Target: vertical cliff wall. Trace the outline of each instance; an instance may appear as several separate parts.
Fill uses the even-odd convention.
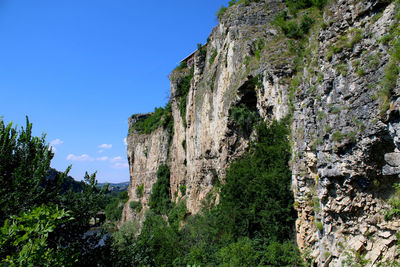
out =
[[[240,131],[229,119],[232,107],[244,106],[257,111],[264,121],[279,120],[288,115],[292,117],[292,160],[291,165],[293,177],[292,186],[298,218],[296,225],[297,242],[302,251],[309,254],[318,265],[340,266],[358,257],[367,260],[371,265],[396,258],[397,254],[396,234],[400,226],[397,220],[383,218],[390,207],[387,200],[394,194],[393,183],[397,182],[400,171],[399,132],[399,97],[398,59],[393,51],[398,48],[399,3],[395,1],[373,0],[360,1],[354,0],[329,1],[322,11],[315,8],[300,10],[296,16],[281,12],[288,9],[283,1],[273,0],[231,6],[221,17],[219,25],[213,29],[206,45],[194,54],[187,67],[178,68],[171,73],[171,111],[174,123],[172,130],[162,126],[147,134],[132,130],[128,136],[128,157],[130,165],[131,181],[129,193],[130,201],[139,201],[144,208],[139,212],[130,208],[129,201],[124,208],[123,220],[142,220],[156,176],[157,167],[164,162],[170,167],[170,193],[173,201],[184,200],[190,213],[198,213],[203,200],[210,194],[219,195],[214,183],[223,180],[227,167],[246,150],[253,134]],[[308,31],[299,36],[279,25],[278,14],[286,21],[295,21],[301,26],[305,16],[312,19]],[[130,127],[149,115],[134,115],[130,121]],[[190,80],[188,91],[182,87],[189,76]],[[138,188],[144,186],[143,195],[138,195]]]

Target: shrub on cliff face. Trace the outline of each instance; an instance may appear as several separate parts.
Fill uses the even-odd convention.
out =
[[[258,235],[263,236],[272,241],[285,240],[289,239],[296,216],[293,206],[293,197],[290,189],[291,175],[288,165],[290,157],[290,147],[288,139],[289,130],[285,120],[281,123],[273,122],[269,128],[266,124],[262,124],[257,127],[257,137],[255,141],[252,145],[249,152],[239,159],[232,163],[226,174],[226,183],[221,190],[220,201],[218,208],[221,217],[220,222],[221,231],[235,239],[241,236],[245,236],[254,237]]]
[[[286,3],[290,12],[294,15],[296,15],[299,10],[302,9],[308,8],[313,6],[318,8],[321,9],[324,7],[327,2],[327,0],[287,0]]]
[[[232,123],[243,133],[248,134],[252,132],[254,124],[258,121],[259,117],[259,116],[257,112],[250,109],[249,109],[246,105],[242,104],[238,106],[233,106],[230,111],[229,120]]]
[[[170,183],[170,172],[169,167],[165,164],[161,164],[158,169],[156,174],[157,178],[156,182],[153,186],[149,201],[149,205],[151,210],[157,214],[167,214],[171,207]]]
[[[186,127],[186,113],[187,97],[190,89],[191,83],[194,73],[194,68],[192,67],[189,74],[182,78],[180,81],[177,85],[177,94],[179,98],[179,104],[180,112],[182,119],[184,127]]]
[[[170,103],[166,103],[168,104],[163,108],[161,107],[159,108],[155,108],[155,111],[148,117],[146,119],[140,120],[133,124],[129,130],[131,133],[133,130],[145,134],[149,134],[155,130],[159,127],[162,126],[166,129],[172,130],[171,129],[171,125],[173,124],[173,120],[171,111],[171,107]]]

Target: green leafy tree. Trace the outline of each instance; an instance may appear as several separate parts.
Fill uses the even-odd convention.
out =
[[[50,247],[48,239],[52,232],[63,224],[74,219],[65,209],[59,209],[58,206],[48,206],[42,205],[29,211],[26,211],[19,216],[12,215],[10,219],[6,219],[2,228],[0,228],[0,258],[3,264],[11,266],[72,266],[76,257],[72,256],[60,247]]]
[[[48,203],[55,199],[65,176],[65,175],[58,176],[57,179],[47,180],[48,172],[51,160],[54,155],[45,140],[45,134],[41,138],[32,136],[32,126],[27,117],[26,122],[26,128],[22,128],[19,132],[10,122],[7,126],[1,118],[0,121],[0,219],[0,223],[4,222],[6,218],[12,215],[16,215],[33,207],[38,206],[43,203]]]
[[[269,127],[265,124],[260,124],[257,128],[257,137],[250,150],[246,155],[232,164],[226,174],[226,183],[221,190],[220,203],[218,207],[220,226],[221,231],[235,240],[240,237],[247,236],[251,238],[260,234],[272,241],[289,239],[296,216],[293,207],[293,197],[290,190],[291,174],[288,164],[290,157],[290,147],[288,137],[289,131],[286,121],[281,122],[273,122]]]
[[[94,264],[93,259],[104,254],[99,252],[100,248],[97,245],[103,233],[87,235],[90,225],[90,221],[103,206],[104,193],[106,188],[100,191],[97,187],[96,175],[85,175],[80,192],[74,192],[72,188],[68,193],[62,192],[62,185],[70,167],[63,173],[55,175],[53,178],[49,178],[50,162],[54,155],[45,140],[45,134],[41,138],[32,136],[32,125],[27,118],[26,127],[18,131],[11,123],[6,126],[1,118],[0,120],[0,223],[2,224],[17,215],[30,212],[43,204],[57,205],[63,210],[68,210],[74,219],[66,221],[59,227],[53,228],[49,235],[44,239],[40,239],[40,246],[47,246],[52,249],[63,248],[68,257],[77,257],[79,264],[87,264],[84,266],[90,266]],[[27,219],[26,215],[18,227],[30,227],[31,223],[24,225]],[[41,215],[40,210],[33,214]],[[25,260],[35,261],[35,258]],[[52,215],[45,209],[46,214]],[[52,258],[46,258],[51,262]]]
[[[170,172],[169,167],[165,164],[161,164],[158,169],[156,174],[157,178],[156,182],[153,186],[152,192],[150,196],[149,203],[150,208],[157,214],[167,214],[171,207],[172,207],[171,203],[170,182]]]

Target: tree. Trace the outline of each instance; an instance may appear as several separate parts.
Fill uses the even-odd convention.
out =
[[[6,219],[3,226],[0,229],[0,257],[2,264],[6,263],[11,266],[71,266],[75,260],[75,257],[71,257],[60,247],[53,248],[49,245],[48,240],[49,235],[58,227],[62,224],[72,220],[71,214],[63,209],[59,209],[58,206],[48,206],[42,205],[29,211],[26,211],[19,216],[12,215],[10,220]]]
[[[64,172],[49,178],[50,162],[54,155],[45,140],[44,133],[41,138],[32,136],[32,124],[26,118],[26,127],[18,131],[11,123],[6,126],[0,117],[0,225],[7,222],[4,229],[6,236],[10,225],[9,220],[18,221],[16,228],[30,230],[30,227],[39,226],[30,232],[39,238],[32,237],[34,242],[31,246],[39,251],[35,254],[26,254],[22,248],[26,245],[16,236],[17,249],[22,249],[24,261],[28,262],[37,260],[35,255],[50,255],[40,260],[52,262],[53,252],[62,247],[66,257],[78,259],[80,265],[91,266],[95,263],[94,258],[101,260],[105,257],[104,248],[98,246],[100,239],[105,235],[99,231],[88,235],[88,231],[91,227],[90,221],[104,205],[103,199],[107,186],[101,190],[97,189],[96,173],[90,175],[86,173],[80,192],[75,192],[71,189],[67,192],[62,191],[62,185],[71,167]],[[40,226],[46,219],[45,215],[50,218],[58,212],[41,206],[42,204],[56,205],[69,214],[75,219],[64,221],[60,227],[53,227],[59,224],[50,225],[51,231],[47,231],[44,239],[41,235],[41,230]],[[3,252],[0,256],[3,261],[3,256],[11,254]],[[20,259],[19,253],[14,260]],[[18,220],[17,214],[23,219]],[[21,232],[22,238],[27,237]],[[33,224],[33,220],[39,220]]]
[[[32,126],[27,116],[26,121],[26,128],[19,131],[10,123],[6,126],[0,117],[0,216],[0,223],[4,223],[5,219],[12,215],[16,215],[23,211],[27,211],[32,207],[38,206],[43,203],[51,202],[56,196],[63,181],[64,174],[60,176],[56,179],[47,181],[47,174],[50,167],[50,162],[54,155],[45,140],[44,133],[41,138],[32,136]]]

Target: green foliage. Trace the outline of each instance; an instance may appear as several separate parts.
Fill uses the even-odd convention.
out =
[[[246,55],[244,59],[243,64],[247,66],[249,63],[251,59],[251,57],[247,55]]]
[[[137,185],[136,191],[136,195],[138,198],[142,198],[143,197],[144,189],[144,184],[142,183],[141,185]]]
[[[175,231],[177,231],[179,227],[179,223],[184,219],[187,212],[186,202],[184,201],[180,201],[169,211],[168,216],[168,221],[171,227],[173,227]]]
[[[32,136],[32,125],[26,117],[26,128],[23,128],[19,131],[10,123],[6,126],[1,118],[0,121],[0,222],[1,223],[11,215],[16,215],[21,212],[30,210],[33,207],[49,202],[56,197],[66,174],[56,178],[51,181],[46,181],[51,160],[54,155],[45,140],[45,134],[41,138]]]
[[[296,15],[297,15],[298,11],[302,9],[313,7],[318,7],[316,8],[322,9],[325,5],[327,2],[327,0],[287,0],[286,3],[291,14]]]
[[[316,220],[315,225],[319,231],[322,231],[323,229],[323,225],[321,221],[317,221]]]
[[[183,70],[187,68],[187,63],[186,61],[182,61],[179,66],[178,66],[173,70],[175,71],[179,71]]]
[[[83,190],[76,193],[71,190],[66,194],[62,195],[59,204],[60,208],[70,211],[72,216],[76,219],[64,223],[63,228],[55,229],[53,242],[57,242],[61,246],[68,249],[71,254],[78,254],[79,256],[78,260],[80,264],[87,265],[95,260],[99,260],[104,253],[101,247],[96,247],[96,245],[102,237],[101,233],[90,235],[85,235],[92,227],[90,224],[91,219],[95,217],[99,211],[104,209],[104,197],[107,187],[104,187],[100,190],[97,185],[96,173],[90,175],[86,173],[82,184],[83,186]]]
[[[219,21],[223,16],[225,12],[226,12],[228,8],[222,5],[218,11],[217,10],[216,16]]]
[[[140,120],[133,124],[129,130],[129,132],[136,131],[140,133],[147,134],[151,133],[152,132],[159,127],[162,126],[166,129],[167,129],[171,132],[173,128],[173,120],[170,101],[168,102],[166,106],[164,108],[160,107],[161,108],[155,108],[155,111],[148,117],[142,120]]]
[[[126,257],[131,257],[129,266],[171,266],[173,261],[181,255],[181,247],[179,241],[179,237],[173,229],[174,228],[169,227],[166,221],[162,217],[150,212],[147,215],[140,234],[129,248],[129,253]]]
[[[197,45],[197,51],[199,52],[199,56],[205,58],[207,53],[207,45],[203,45],[200,43],[198,44]]]
[[[299,23],[295,20],[288,20],[289,18],[286,11],[282,11],[275,19],[274,22],[275,25],[279,26],[286,37],[299,40],[309,33],[309,31],[314,23],[315,23],[314,19],[313,19],[306,14],[302,16],[300,23]]]
[[[191,83],[194,74],[194,70],[192,67],[189,74],[184,77],[178,82],[177,87],[177,96],[178,94],[180,100],[179,104],[180,112],[182,119],[184,127],[186,127],[186,113],[187,97],[190,89]]]
[[[20,216],[10,216],[11,220],[6,219],[4,225],[0,229],[0,258],[3,264],[10,266],[72,266],[76,257],[68,255],[66,251],[62,250],[61,247],[51,247],[48,241],[49,236],[53,233],[56,228],[73,219],[69,213],[62,209],[60,209],[56,206],[48,206],[42,205],[31,210],[23,212]]]
[[[181,196],[185,196],[186,194],[186,185],[180,185],[179,189],[181,193]]]
[[[265,45],[264,40],[262,39],[256,39],[258,40],[254,41],[254,54],[257,60],[259,61],[261,57],[261,53]]]
[[[156,182],[153,186],[149,201],[149,205],[151,210],[157,214],[167,214],[170,209],[172,204],[170,200],[171,199],[170,190],[170,172],[169,167],[165,164],[161,164],[158,169],[156,174],[157,178]]]
[[[239,128],[240,131],[247,134],[251,133],[253,129],[255,123],[259,120],[259,116],[257,112],[250,109],[249,109],[246,105],[242,104],[238,106],[232,106],[230,110],[229,121]]]
[[[131,201],[129,205],[131,209],[137,212],[138,214],[142,209],[142,205],[140,201]]]
[[[339,114],[341,111],[340,107],[336,106],[335,106],[331,108],[330,113],[335,114]]]
[[[216,16],[218,20],[222,20],[221,19],[227,10],[229,6],[230,7],[237,4],[243,4],[247,6],[248,5],[252,2],[259,2],[262,0],[230,0],[228,4],[228,7],[226,7],[222,5],[220,9],[217,11]]]
[[[267,246],[262,259],[263,264],[267,266],[306,266],[297,247],[295,245],[293,241],[286,241],[281,243],[279,242],[274,242]]]
[[[224,229],[225,234],[236,239],[241,236],[246,236],[253,237],[259,234],[271,241],[285,240],[289,239],[295,216],[293,208],[293,198],[290,189],[291,174],[288,165],[290,157],[290,145],[287,137],[289,133],[287,121],[279,122],[273,122],[269,128],[264,123],[257,127],[257,137],[250,150],[244,157],[231,164],[226,176],[226,182],[221,191],[218,209],[224,220],[221,220],[221,229]]]
[[[347,257],[343,260],[343,264],[344,262],[345,266],[360,267],[367,266],[371,261],[370,259],[366,259],[365,256],[365,255],[360,254],[360,252],[353,250],[355,249],[351,249],[347,251],[343,254]]]
[[[346,135],[339,131],[337,131],[333,133],[332,136],[332,140],[335,141],[340,141],[344,139]]]
[[[154,186],[151,201],[162,204],[153,205],[147,215],[140,235],[135,235],[136,228],[123,229],[123,234],[114,235],[113,247],[114,255],[113,261],[115,266],[262,266],[303,266],[300,253],[291,238],[295,217],[295,213],[293,209],[293,197],[290,190],[291,175],[288,165],[290,154],[288,119],[281,122],[273,122],[269,128],[265,123],[257,127],[257,135],[248,152],[240,159],[232,163],[227,171],[226,180],[221,189],[220,202],[216,207],[208,206],[203,208],[201,213],[188,217],[185,201],[181,201],[174,205],[169,202],[169,168],[165,165],[160,165],[157,175],[158,179]],[[159,214],[168,215],[168,222]]]
[[[107,220],[112,221],[119,221],[121,218],[123,208],[124,204],[128,201],[128,193],[127,191],[123,191],[116,197],[111,198],[113,199],[108,200],[108,204],[106,205],[105,210]]]
[[[222,267],[239,266],[249,266],[249,267],[257,265],[257,254],[252,245],[252,242],[250,238],[244,237],[246,238],[240,238],[237,242],[231,243],[225,247],[221,248],[218,254],[218,259],[222,264],[218,265]]]
[[[400,214],[400,183],[399,185],[398,183],[393,185],[395,192],[388,201],[391,207],[391,209],[386,213],[385,218],[386,220],[390,220],[394,217],[398,217]]]
[[[218,54],[217,50],[214,50],[209,59],[209,64],[211,65],[214,61],[215,59]]]
[[[62,227],[51,227],[51,234],[47,235],[46,240],[39,238],[40,242],[36,244],[31,243],[30,248],[39,244],[39,248],[43,256],[41,260],[47,261],[50,266],[53,260],[51,251],[47,254],[47,246],[52,249],[63,248],[65,253],[70,259],[74,257],[83,265],[99,257],[98,250],[95,246],[101,237],[97,235],[83,236],[91,228],[90,221],[105,205],[103,196],[108,187],[98,188],[95,173],[91,175],[86,174],[79,187],[79,191],[75,192],[72,186],[68,192],[63,191],[62,184],[70,168],[64,173],[54,175],[51,179],[47,179],[53,154],[46,143],[44,135],[40,138],[32,136],[32,124],[27,120],[26,128],[18,131],[10,124],[6,127],[1,119],[0,121],[0,191],[1,195],[0,218],[1,223],[11,219],[16,219],[15,215],[20,214],[24,224],[29,216],[38,216],[37,226],[42,223],[43,216],[53,216],[52,212],[57,213],[57,208],[53,209],[40,206],[44,204],[51,206],[57,205],[60,210],[68,210],[73,219],[62,222]],[[33,253],[31,258],[25,258],[26,261],[37,261]],[[53,219],[47,218],[51,224]],[[58,257],[63,255],[53,254]],[[17,227],[23,227],[19,223]],[[21,247],[25,246],[21,242]],[[30,214],[31,210],[35,213]],[[15,250],[19,251],[20,247]]]

